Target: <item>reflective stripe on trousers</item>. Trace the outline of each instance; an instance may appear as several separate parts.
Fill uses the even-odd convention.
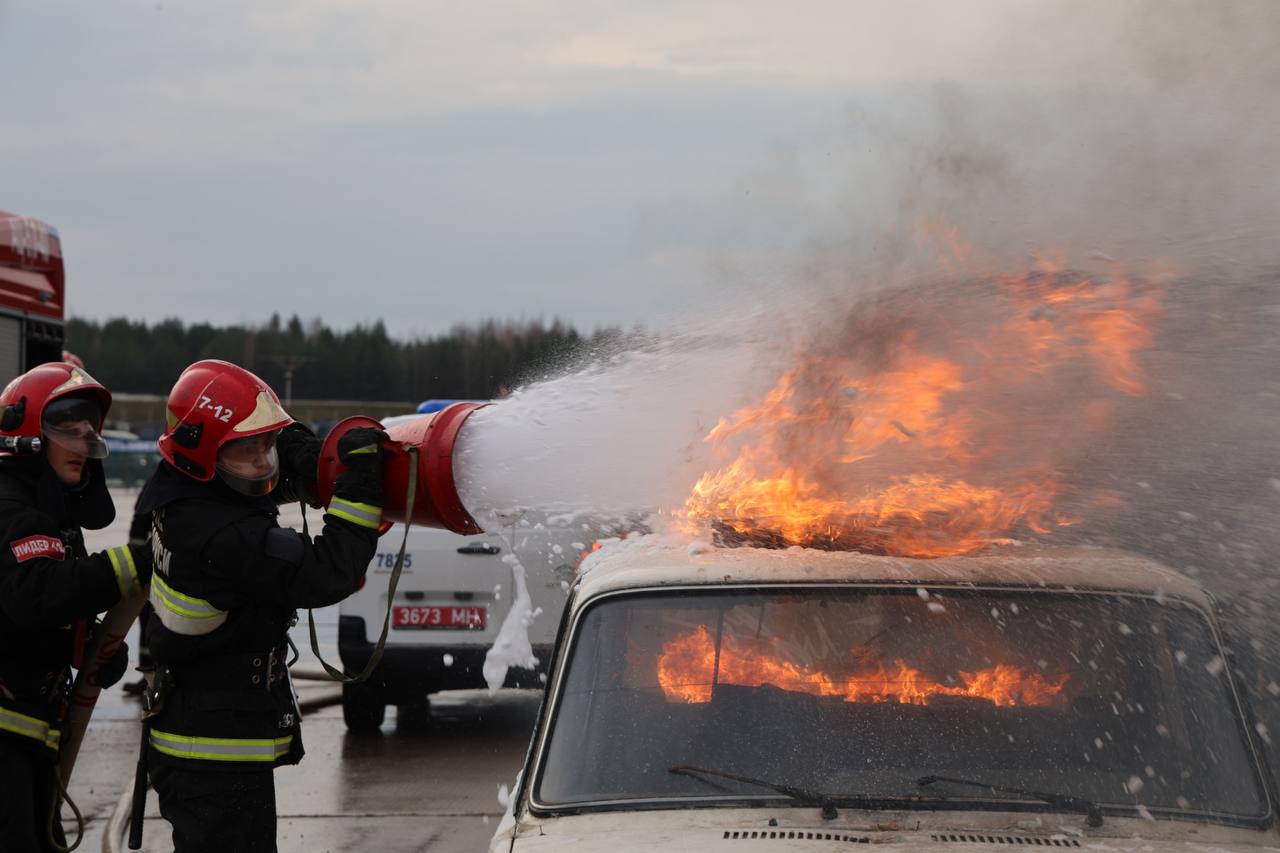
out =
[[[126,598],[136,591],[140,586],[136,565],[129,546],[119,546],[106,551],[113,568],[117,584],[122,598]]]
[[[367,528],[376,529],[380,526],[382,519],[382,507],[373,505],[349,501],[334,497],[327,508],[328,513],[345,520]]]
[[[171,587],[159,571],[153,573],[149,599],[157,616],[166,628],[178,634],[188,636],[198,636],[210,633],[225,623],[228,613],[218,609],[207,601],[180,593]]]
[[[233,762],[273,762],[289,753],[293,739],[292,734],[272,739],[246,739],[197,737],[172,734],[152,729],[149,736],[150,744],[161,753],[180,758],[210,761]]]
[[[45,721],[0,707],[0,729],[37,740],[56,752],[59,748],[60,730],[52,727]]]

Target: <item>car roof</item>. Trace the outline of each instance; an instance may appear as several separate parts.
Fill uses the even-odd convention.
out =
[[[630,540],[609,542],[582,563],[582,574],[574,599],[576,607],[603,593],[660,586],[691,586],[793,584],[833,584],[992,587],[1094,591],[1167,596],[1183,599],[1209,611],[1213,600],[1196,582],[1152,559],[1120,550],[1081,547],[995,546],[971,555],[924,559],[802,549],[719,548],[697,543],[673,543],[652,535]]]

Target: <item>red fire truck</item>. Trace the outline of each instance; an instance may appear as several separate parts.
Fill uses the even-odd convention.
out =
[[[39,220],[0,211],[0,388],[28,368],[47,362],[61,360],[65,335],[65,278],[60,238],[55,228]]]

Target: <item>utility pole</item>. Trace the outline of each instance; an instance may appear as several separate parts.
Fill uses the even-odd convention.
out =
[[[270,356],[270,360],[280,366],[284,373],[285,384],[284,405],[288,408],[292,403],[292,384],[294,372],[313,359],[309,356],[293,355]]]

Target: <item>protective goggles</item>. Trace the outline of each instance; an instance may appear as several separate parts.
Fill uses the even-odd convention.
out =
[[[102,424],[103,414],[96,401],[82,397],[61,397],[46,404],[42,414],[42,432],[47,440],[65,449],[92,459],[105,459],[108,455],[108,446],[98,431]]]
[[[279,482],[279,462],[275,444],[278,431],[273,431],[228,442],[219,449],[216,470],[221,479],[237,492],[254,497],[269,494]]]

